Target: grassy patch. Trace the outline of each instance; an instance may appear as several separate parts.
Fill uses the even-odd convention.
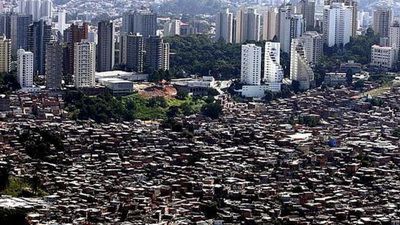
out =
[[[9,178],[9,182],[5,190],[1,193],[4,195],[9,195],[15,197],[22,197],[45,196],[47,193],[40,189],[37,190],[35,194],[30,183],[24,179],[22,178],[12,176]],[[28,196],[31,195],[33,196]]]

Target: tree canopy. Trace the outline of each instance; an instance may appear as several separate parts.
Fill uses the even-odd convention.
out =
[[[230,44],[222,41],[214,42],[206,35],[194,35],[186,37],[175,36],[166,38],[166,41],[170,43],[172,53],[170,64],[171,70],[177,74],[184,72],[191,74],[198,74],[203,76],[212,75],[217,78],[229,79],[238,77],[240,73],[241,47],[239,44]]]

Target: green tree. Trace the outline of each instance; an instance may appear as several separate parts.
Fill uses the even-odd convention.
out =
[[[393,136],[396,137],[400,138],[400,128],[395,128],[392,133]]]
[[[218,119],[222,114],[222,106],[218,103],[209,103],[205,105],[204,105],[201,110],[202,114],[206,116],[211,118],[212,119]]]

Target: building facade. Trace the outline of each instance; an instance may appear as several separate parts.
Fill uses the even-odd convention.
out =
[[[28,31],[28,50],[34,54],[34,73],[36,74],[45,75],[45,64],[46,46],[51,40],[52,27],[42,20],[38,21],[39,22],[34,22],[29,26]]]
[[[34,62],[34,56],[32,52],[29,52],[22,49],[17,50],[17,78],[20,85],[22,89],[26,88],[30,88],[33,87],[33,80],[34,70],[33,66]]]
[[[376,45],[371,46],[371,64],[372,66],[381,67],[389,69],[393,68],[393,67],[398,60],[398,50],[392,47],[384,47]]]
[[[263,40],[270,41],[274,40],[275,37],[277,40],[279,33],[278,35],[279,30],[278,21],[279,21],[278,17],[279,13],[277,8],[274,7],[269,9],[263,13],[263,17],[262,34]]]
[[[261,83],[261,64],[262,60],[261,58],[262,52],[262,48],[257,46],[254,44],[245,44],[247,45],[242,45],[241,56],[241,82],[242,84],[251,85],[260,85]]]
[[[6,38],[5,36],[0,36],[0,73],[6,73],[10,72],[11,67],[11,40]]]
[[[241,8],[238,12],[236,17],[235,38],[236,43],[242,43],[246,41],[259,41],[260,39],[261,34],[260,30],[261,26],[261,15],[257,13],[257,10],[252,8],[244,9],[246,8]]]
[[[353,11],[352,7],[347,6],[343,3],[337,3],[335,2],[328,6],[324,10],[324,15],[323,28],[324,42],[330,47],[335,45],[340,46],[347,44],[350,40],[353,34],[353,27],[352,29],[353,21]]]
[[[115,44],[114,40],[115,30],[114,25],[112,22],[108,21],[103,21],[98,23],[98,33],[97,56],[97,66],[96,68],[98,72],[110,71],[113,69],[115,60]]]
[[[95,76],[96,54],[96,48],[95,43],[85,40],[80,41],[82,42],[75,43],[74,58],[74,83],[76,88],[93,87],[95,86]]]
[[[292,38],[297,38],[301,36],[305,30],[305,25],[303,16],[299,14],[294,14],[293,12],[293,8],[291,4],[286,4],[280,8],[279,15],[279,39],[281,46],[282,51],[288,53],[290,52],[290,48]]]
[[[314,29],[315,21],[315,1],[304,0],[300,0],[299,4],[298,5],[300,9],[300,15],[301,13],[305,21],[305,24],[306,30],[312,30]]]
[[[392,10],[390,7],[377,7],[373,12],[373,31],[381,37],[388,37],[389,35],[389,29],[392,24],[393,15]]]
[[[281,90],[281,86],[284,75],[284,73],[281,65],[280,64],[280,43],[278,42],[266,42],[265,44],[264,65],[264,82],[269,84],[271,91],[276,92],[282,91]]]
[[[163,39],[159,36],[151,36],[145,39],[145,50],[146,52],[145,57],[146,69],[147,67],[149,73],[159,70],[168,70],[169,68],[169,45],[168,43],[164,43]]]
[[[12,40],[11,44],[12,54],[14,57],[17,53],[17,50],[21,48],[22,49],[27,49],[28,47],[28,29],[32,22],[32,16],[24,15],[12,14],[10,18],[11,28],[10,35],[10,39]]]
[[[51,41],[53,42],[48,43],[46,47],[45,67],[46,81],[46,88],[52,90],[57,90],[61,89],[63,72],[62,69],[63,62],[62,64],[63,56],[63,49],[61,44],[55,41]]]
[[[302,37],[298,38],[303,44],[307,60],[314,65],[318,63],[320,60],[323,54],[323,36],[317,32],[315,31],[310,31],[303,33]]]
[[[392,23],[394,24],[389,28],[389,46],[393,47],[397,49],[400,49],[400,26],[399,22],[395,21],[397,22]]]
[[[233,13],[230,12],[227,8],[224,12],[220,12],[216,17],[216,30],[215,39],[216,41],[221,40],[225,41],[227,43],[232,43],[233,41]]]
[[[72,24],[69,28],[64,31],[64,42],[66,43],[66,47],[64,48],[64,52],[63,67],[64,73],[72,75],[73,73],[74,75],[74,57],[75,43],[77,43],[83,40],[88,39],[88,35],[89,27],[87,23],[82,23],[84,24]]]
[[[126,46],[126,68],[129,70],[134,71],[140,73],[142,73],[144,69],[144,58],[145,48],[144,39],[142,35],[138,34],[134,35],[127,35]]]
[[[299,88],[302,90],[306,90],[311,88],[314,84],[314,74],[309,62],[308,61],[306,57],[306,54],[302,42],[298,40],[300,39],[294,39],[292,40],[291,49],[290,72],[290,79],[294,82],[298,82],[299,84]]]
[[[152,35],[156,35],[157,29],[157,14],[149,10],[140,10],[136,11],[127,13],[123,16],[122,33],[128,34],[133,33],[133,34],[140,33],[143,37],[147,37]]]
[[[41,19],[51,19],[52,17],[52,1],[50,0],[20,0],[18,6],[19,13],[25,15],[31,15],[33,20],[34,21],[38,21]]]
[[[180,35],[181,21],[182,20],[174,19],[170,21],[167,21],[164,25],[164,32],[163,34],[165,37],[178,35],[178,36]]]

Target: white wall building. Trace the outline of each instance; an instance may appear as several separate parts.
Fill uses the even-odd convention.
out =
[[[302,37],[299,38],[299,41],[301,41],[304,47],[305,52],[307,60],[314,65],[318,63],[318,62],[321,58],[323,54],[323,36],[317,32],[315,31],[309,31],[304,33],[303,33]]]
[[[75,43],[74,56],[74,81],[75,87],[79,88],[86,87],[95,87],[95,75],[96,53],[96,44],[87,40],[80,41],[82,42]]]
[[[270,90],[274,92],[278,92],[281,91],[282,80],[283,80],[284,75],[282,67],[280,64],[280,43],[276,42],[266,42],[265,44],[264,65],[264,82],[268,84],[271,89]]]
[[[348,43],[352,34],[352,30],[353,20],[352,22],[353,9],[351,6],[347,6],[343,3],[339,3],[335,2],[328,6],[324,10],[324,17],[323,26],[324,40],[327,45],[331,47],[335,45],[344,45]]]
[[[300,39],[293,39],[292,42],[291,47],[291,51],[290,74],[290,79],[294,81],[298,81],[300,85],[300,89],[302,90],[306,90],[313,86],[314,80],[314,74],[309,62],[308,61],[306,57],[306,54],[302,42],[298,40]]]
[[[216,17],[216,30],[215,39],[216,41],[220,40],[224,40],[227,43],[232,43],[233,41],[233,14],[228,10],[230,9],[227,9],[223,12],[219,13]]]
[[[280,8],[279,13],[279,39],[281,46],[282,51],[288,53],[290,52],[290,47],[291,43],[291,39],[301,37],[305,29],[305,24],[303,16],[299,14],[294,14],[293,9],[291,4],[288,4]]]
[[[66,11],[62,9],[58,9],[56,13],[57,13],[57,20],[56,27],[58,31],[62,34],[63,34],[63,31],[67,28],[66,21]]]
[[[38,21],[41,19],[47,20],[52,18],[52,1],[50,0],[19,0],[18,6],[18,10],[20,14],[27,15],[32,15],[33,22],[34,21]]]
[[[253,85],[260,85],[261,83],[261,56],[262,48],[257,46],[254,44],[245,44],[247,45],[242,45],[241,56],[241,82],[242,84]]]
[[[400,48],[400,26],[399,22],[396,21],[389,29],[389,46],[393,47],[399,50]]]
[[[31,88],[33,87],[33,76],[34,72],[33,65],[33,58],[34,56],[32,52],[25,51],[24,49],[19,49],[17,52],[17,75],[18,81],[22,89]]]
[[[393,67],[398,60],[398,50],[392,47],[382,47],[377,45],[373,45],[371,48],[371,65],[374,66],[387,68],[389,69]]]
[[[180,33],[181,21],[177,19],[172,19],[174,20],[168,21],[164,24],[164,31],[163,35],[166,37],[171,36],[180,35]]]

